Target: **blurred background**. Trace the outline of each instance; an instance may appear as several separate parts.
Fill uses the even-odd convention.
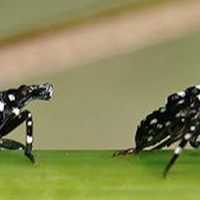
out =
[[[33,112],[34,122],[35,148],[40,149],[114,149],[130,147],[133,143],[133,136],[140,120],[152,110],[165,103],[166,96],[173,92],[181,90],[189,86],[200,83],[200,11],[200,1],[192,0],[122,0],[78,0],[74,1],[64,0],[56,1],[50,0],[36,1],[26,0],[17,1],[5,0],[0,0],[0,70],[0,89],[14,88],[21,84],[30,84],[51,81],[55,87],[55,95],[51,102],[34,102],[27,107]],[[24,141],[24,125],[8,136],[20,140]]]

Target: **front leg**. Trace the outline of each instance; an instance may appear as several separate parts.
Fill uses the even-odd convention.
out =
[[[26,115],[26,140],[25,151],[24,151],[26,156],[34,163],[35,161],[34,157],[32,153],[33,139],[33,122],[32,115],[30,111],[25,111],[27,112]]]
[[[171,168],[175,163],[178,158],[184,149],[188,142],[190,142],[192,137],[197,134],[200,127],[199,120],[200,119],[191,119],[187,125],[186,129],[183,131],[185,132],[180,143],[176,148],[173,155],[167,165],[164,171],[163,176],[166,177],[168,173]]]
[[[24,153],[34,164],[35,160],[34,157],[32,153],[33,133],[33,123],[32,116],[30,112],[31,111],[26,110],[20,113],[13,113],[0,127],[0,136],[2,137],[6,135],[16,128],[24,122],[26,122],[26,144],[24,149]]]

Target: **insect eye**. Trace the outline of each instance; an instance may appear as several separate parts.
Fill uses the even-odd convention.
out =
[[[25,87],[21,90],[21,94],[24,96],[27,96],[25,95],[29,94],[29,89],[26,87]]]
[[[24,90],[22,92],[23,97],[24,96],[28,93]]]

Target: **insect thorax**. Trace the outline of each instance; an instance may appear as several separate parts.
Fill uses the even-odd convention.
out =
[[[182,136],[184,127],[185,127],[186,121],[187,118],[191,119],[196,117],[200,119],[200,88],[192,87],[185,90],[185,91],[173,94],[168,97],[166,105],[156,110],[151,113],[143,120],[141,122],[137,129],[136,134],[135,140],[136,144],[136,148],[144,149],[143,148],[155,145],[161,142],[167,138],[169,139],[171,137],[173,142]]]

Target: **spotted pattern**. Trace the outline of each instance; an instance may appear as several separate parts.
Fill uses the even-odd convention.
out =
[[[195,148],[200,148],[200,142],[198,139],[200,135],[200,85],[195,86],[189,87],[182,91],[172,94],[167,97],[167,101],[165,105],[155,110],[143,119],[137,129],[135,137],[135,152],[139,153],[141,151],[145,149],[148,150],[161,149],[165,147],[169,147],[170,145],[178,143],[179,145],[175,148],[174,153],[167,166],[164,172],[165,176],[169,170],[181,153],[188,143]]]
[[[140,141],[144,141],[140,139],[143,138],[147,138],[145,139],[142,146],[147,147],[151,147],[152,144],[160,144],[161,141],[165,141],[165,138],[169,138],[167,137],[172,135],[169,134],[175,134],[171,138],[173,144],[173,138],[178,134],[182,133],[178,131],[183,131],[183,128],[187,119],[190,114],[194,111],[193,117],[196,113],[196,108],[197,104],[194,101],[194,97],[198,97],[200,101],[200,85],[192,87],[186,89],[186,90],[175,93],[169,96],[165,105],[154,111],[147,116],[141,123],[138,127],[135,138],[136,142],[136,146],[141,146]],[[191,133],[196,132],[195,128],[191,126],[186,130],[190,130]],[[197,118],[199,117],[200,122],[200,117],[198,114]],[[145,143],[146,140],[146,145]]]

